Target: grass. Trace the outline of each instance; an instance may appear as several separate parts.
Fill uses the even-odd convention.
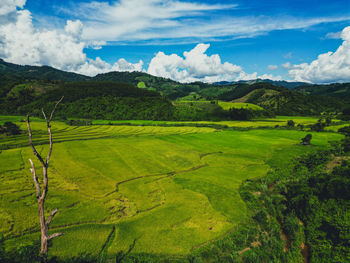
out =
[[[239,109],[241,108],[246,109],[259,110],[263,110],[263,108],[257,105],[249,103],[240,103],[232,102],[218,101],[217,104],[225,110],[228,110],[232,108]],[[210,105],[211,103],[211,101],[203,100],[183,100],[179,101],[176,101],[175,104],[188,104],[192,106],[197,106]]]
[[[328,141],[342,139],[341,135],[333,133],[313,133],[312,146],[308,147],[301,146],[299,142],[306,132],[291,130],[281,130],[273,129],[241,131],[220,131],[209,128],[184,127],[124,126],[113,126],[99,125],[75,127],[59,122],[52,123],[55,144],[49,171],[49,191],[47,199],[47,212],[55,208],[59,210],[51,225],[51,231],[59,231],[65,234],[55,239],[50,250],[50,255],[64,258],[78,255],[83,252],[98,255],[110,236],[107,254],[111,257],[121,250],[126,251],[135,243],[132,253],[150,253],[172,255],[183,255],[189,253],[196,246],[223,235],[245,220],[250,214],[240,196],[238,190],[243,180],[264,176],[272,167],[285,165],[292,158],[303,153],[328,147]],[[34,158],[24,134],[18,136],[1,138],[0,144],[14,147],[0,152],[0,231],[4,234],[6,249],[10,250],[21,243],[31,242],[39,238],[36,200],[34,194],[34,188],[29,168],[28,158]],[[47,140],[44,122],[33,121],[34,142],[38,144],[38,150],[43,153],[48,152],[47,144],[40,144]],[[288,120],[281,118],[276,120],[266,120],[261,123],[284,122]],[[235,125],[242,125],[247,122],[226,122]],[[24,123],[18,123],[24,130]],[[259,121],[249,123],[259,125]],[[114,225],[116,231],[111,236]],[[314,119],[301,119],[308,122]]]
[[[277,125],[280,126],[286,126],[288,121],[289,120],[293,120],[297,126],[298,124],[309,125],[314,124],[318,121],[318,117],[311,117],[289,116],[278,116],[275,118],[270,118],[253,120],[245,121],[181,121],[177,122],[171,121],[162,121],[140,120],[117,120],[113,121],[107,120],[94,120],[93,124],[103,125],[101,124],[111,124],[120,125],[124,124],[145,126],[150,125],[160,126],[163,125],[184,125],[189,126],[193,125],[194,127],[199,125],[210,124],[214,124],[225,125],[229,127],[244,128],[274,127]],[[337,120],[333,120],[336,125]]]
[[[257,105],[249,103],[245,103],[231,102],[218,101],[219,106],[221,106],[224,110],[228,110],[232,108],[239,109],[241,108],[246,109],[259,110],[263,110],[263,108]]]

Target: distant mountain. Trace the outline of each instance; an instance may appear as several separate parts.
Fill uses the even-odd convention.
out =
[[[341,99],[346,99],[350,100],[350,83],[334,83],[336,84],[320,85],[306,85],[298,87],[295,90],[308,95],[319,95],[328,96]]]
[[[90,80],[90,77],[79,74],[64,71],[56,69],[52,67],[46,66],[30,66],[26,65],[24,66],[6,62],[0,58],[0,75],[5,75],[22,79],[26,79],[49,80],[57,80],[66,82],[71,81],[83,81]]]
[[[8,63],[0,59],[0,111],[10,113],[19,113],[27,111],[30,107],[39,106],[39,104],[32,104],[36,101],[40,101],[40,105],[64,93],[67,102],[71,92],[75,96],[74,105],[75,110],[84,105],[76,102],[89,96],[95,98],[94,103],[108,103],[102,99],[107,96],[128,98],[132,95],[121,95],[127,92],[137,95],[137,101],[144,97],[150,98],[146,104],[138,104],[140,109],[152,101],[157,101],[157,105],[163,105],[162,99],[175,101],[217,100],[253,103],[258,105],[277,114],[291,115],[295,114],[304,115],[310,115],[317,114],[323,111],[340,111],[350,103],[350,83],[323,85],[312,85],[301,82],[295,82],[264,80],[259,79],[250,81],[207,83],[200,82],[186,83],[180,83],[169,79],[158,77],[142,72],[111,72],[91,77],[69,72],[62,71],[48,66],[24,66]],[[104,90],[104,93],[94,93],[93,89]],[[95,116],[108,116],[97,112]],[[98,110],[109,109],[107,106],[103,106]],[[151,114],[147,111],[152,117],[156,116],[155,111]],[[130,99],[122,99],[124,104]],[[80,83],[90,83],[85,86]],[[92,103],[93,99],[89,99],[89,103]],[[84,89],[89,89],[88,94]],[[96,105],[90,106],[96,109]],[[171,111],[169,107],[166,111]]]
[[[276,81],[268,79],[257,79],[253,80],[243,80],[231,82],[224,81],[213,83],[216,85],[233,85],[239,83],[254,84],[254,83],[265,82],[273,84],[277,86],[281,86],[286,88],[289,89],[293,89],[297,87],[302,86],[309,85],[309,83],[303,82],[298,82],[280,81]]]

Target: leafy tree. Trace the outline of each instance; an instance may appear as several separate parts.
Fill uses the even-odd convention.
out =
[[[302,137],[302,141],[301,144],[304,145],[310,145],[311,144],[312,134],[307,134],[303,139]]]
[[[295,126],[295,122],[292,120],[288,120],[287,125],[287,127],[291,128]]]

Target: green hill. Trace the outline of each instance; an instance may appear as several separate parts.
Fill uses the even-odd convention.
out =
[[[296,88],[296,90],[304,94],[328,96],[341,99],[343,100],[345,99],[349,101],[350,99],[350,83],[333,83],[335,84],[323,85],[306,85]]]
[[[311,85],[296,87],[296,85],[306,83],[293,83],[294,90],[283,87],[284,82],[265,82],[259,80],[235,83],[221,83],[211,84],[199,82],[187,83],[180,83],[169,79],[153,76],[143,72],[111,72],[91,77],[59,70],[46,66],[23,66],[10,63],[0,60],[0,112],[7,114],[19,114],[44,104],[50,98],[56,98],[61,94],[66,94],[66,103],[74,95],[74,103],[79,100],[90,98],[95,104],[90,107],[96,109],[98,104],[117,103],[110,98],[131,97],[121,93],[125,91],[136,92],[138,98],[147,97],[144,101],[150,101],[148,97],[158,98],[162,97],[163,101],[171,100],[175,101],[211,101],[218,100],[239,103],[253,103],[274,114],[283,115],[316,115],[325,111],[340,112],[350,103],[350,84]],[[181,116],[181,120],[201,120],[210,113],[194,117],[189,116],[197,110],[190,109],[186,106],[178,110],[187,112],[185,117],[183,113],[176,115]],[[112,104],[107,107],[101,106],[98,111],[98,116],[105,118],[107,116],[116,118],[114,114],[108,114],[107,109],[111,112]],[[88,116],[75,111],[74,116]],[[103,103],[99,100],[103,97],[108,97]],[[79,111],[88,111],[82,107]],[[90,83],[83,87],[83,82]],[[86,93],[85,87],[90,87]],[[80,84],[80,89],[75,86]],[[110,83],[114,83],[113,89]],[[106,84],[110,88],[104,88]],[[139,108],[141,104],[136,103]],[[142,107],[149,104],[144,103]],[[132,111],[136,111],[134,106]],[[154,118],[149,116],[146,118]],[[274,85],[281,84],[281,86]]]

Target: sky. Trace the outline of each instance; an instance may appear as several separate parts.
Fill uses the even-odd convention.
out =
[[[112,71],[142,71],[154,75],[173,79],[182,82],[202,81],[207,82],[247,80],[256,78],[317,83],[350,82],[350,0],[264,0],[239,0],[235,1],[215,0],[197,1],[175,0],[113,0],[107,1],[73,0],[0,0],[0,58],[12,63],[32,65],[46,65],[91,76]]]

